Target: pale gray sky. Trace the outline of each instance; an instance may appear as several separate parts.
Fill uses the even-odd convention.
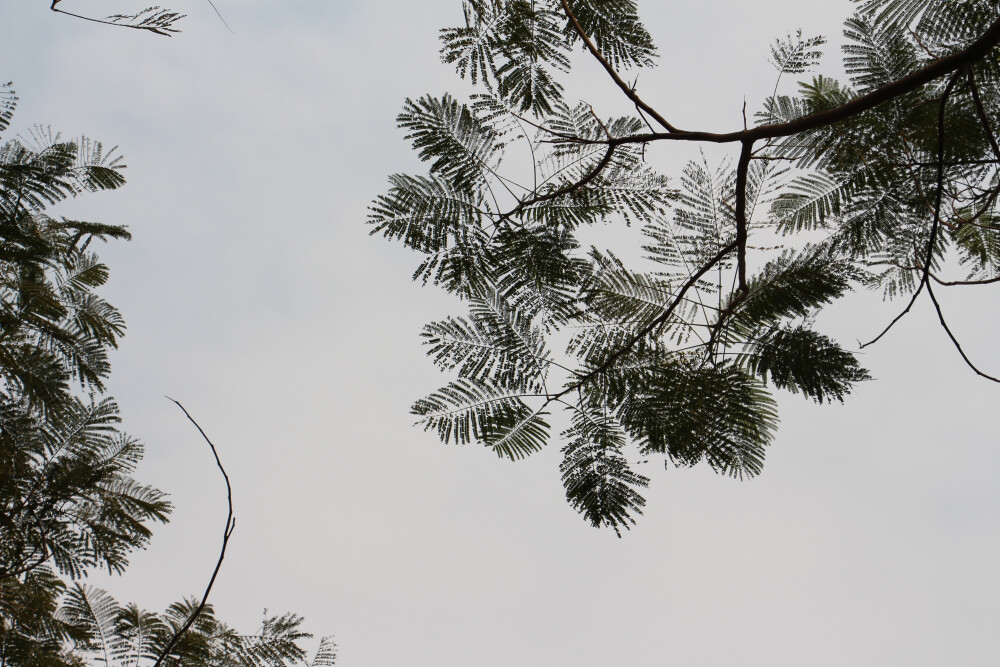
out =
[[[609,665],[785,666],[994,665],[1000,661],[1000,575],[995,564],[1000,535],[996,406],[1000,392],[965,369],[924,303],[862,359],[875,377],[843,406],[818,407],[795,396],[781,396],[782,424],[761,478],[743,484],[702,469],[663,471],[655,460],[644,472],[653,478],[645,515],[624,539],[591,528],[563,501],[557,446],[513,465],[478,447],[450,448],[412,426],[409,404],[444,382],[424,356],[417,335],[423,323],[460,309],[449,297],[409,283],[415,256],[366,234],[365,209],[393,171],[423,171],[393,121],[404,97],[464,89],[437,56],[437,29],[460,20],[459,0],[215,1],[237,34],[229,34],[202,0],[164,1],[189,15],[183,33],[169,40],[51,15],[44,0],[0,4],[2,80],[13,79],[22,101],[15,128],[38,123],[120,145],[129,166],[127,188],[68,203],[66,213],[131,227],[136,240],[101,251],[113,271],[107,297],[125,313],[130,330],[115,358],[111,389],[122,405],[128,430],[148,444],[141,478],[170,492],[178,509],[123,578],[98,579],[122,598],[159,610],[182,594],[200,593],[213,566],[225,513],[224,488],[198,435],[164,394],[182,401],[215,441],[233,480],[237,526],[212,602],[236,628],[253,629],[263,608],[304,613],[310,632],[336,635],[345,667],[605,667]],[[751,111],[771,89],[774,73],[766,61],[771,40],[798,27],[836,37],[850,2],[640,2],[640,9],[661,50],[661,68],[640,74],[641,93],[683,127],[737,128],[745,96]],[[993,290],[942,295],[966,348],[984,368],[1000,372]],[[820,327],[849,345],[874,334],[899,307],[862,294],[830,309]],[[591,63],[583,59],[570,90],[611,113],[619,94]],[[125,4],[79,0],[79,6],[101,16]]]

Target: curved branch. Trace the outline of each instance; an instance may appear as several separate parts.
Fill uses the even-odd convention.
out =
[[[582,187],[598,176],[601,172],[610,162],[616,147],[608,141],[608,148],[604,156],[593,170],[576,182],[544,195],[538,195],[522,201],[512,210],[500,216],[494,223],[494,227],[498,227],[503,223],[530,206],[545,201],[551,200],[573,192]]]
[[[570,8],[567,0],[560,0],[563,8],[574,28],[590,52],[599,62],[615,83],[640,111],[644,111],[648,114],[670,133],[678,132],[677,128],[672,125],[655,110],[641,99],[632,87],[625,82],[601,53],[591,39],[586,33]]]
[[[763,125],[748,129],[724,133],[700,131],[688,131],[676,128],[666,132],[657,132],[617,138],[609,143],[619,145],[666,140],[690,141],[716,143],[732,143],[785,137],[834,124],[864,113],[884,103],[913,91],[930,82],[968,66],[983,58],[1000,43],[1000,17],[976,40],[964,49],[934,62],[904,77],[832,109],[812,114],[782,123]],[[626,92],[631,100],[634,93]],[[591,143],[605,143],[600,140]]]
[[[177,405],[201,434],[210,447],[215,459],[217,466],[224,478],[227,490],[228,511],[219,558],[199,605],[180,629],[176,631],[155,662],[153,667],[159,667],[168,656],[170,652],[180,639],[193,624],[206,605],[207,601],[224,559],[227,546],[235,525],[235,520],[233,516],[232,492],[229,478],[224,468],[214,445],[197,422],[190,415],[181,403],[171,398],[166,397]]]
[[[978,375],[993,382],[1000,383],[1000,379],[983,372],[975,366],[966,354],[955,336],[947,324],[940,306],[929,283],[928,283],[927,288],[928,293],[938,315],[940,323],[951,340],[959,353],[968,366]]]
[[[929,279],[934,250],[941,217],[941,208],[944,186],[944,157],[945,119],[946,103],[959,76],[957,72],[949,81],[942,96],[939,109],[938,126],[938,144],[937,189],[935,198],[934,215],[924,263],[924,270],[918,285],[905,309],[890,322],[880,334],[870,341],[860,345],[862,349],[878,341],[899,321],[909,312],[924,287],[930,288]]]

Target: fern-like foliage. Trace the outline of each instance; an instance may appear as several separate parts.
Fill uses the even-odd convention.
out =
[[[141,667],[153,664],[162,657],[161,664],[173,667],[199,667],[203,665],[219,665],[225,667],[283,667],[302,663],[311,667],[324,667],[335,664],[337,647],[331,636],[322,639],[313,660],[306,661],[306,649],[300,644],[313,636],[301,629],[302,618],[294,614],[264,615],[260,627],[253,633],[239,633],[218,619],[209,603],[199,613],[194,623],[167,652],[169,643],[200,605],[199,601],[188,598],[172,604],[162,613],[143,611],[134,604],[123,606],[108,592],[96,587],[77,584],[64,595],[58,615],[66,620],[76,632],[67,655],[92,663],[100,663],[108,667]]]
[[[444,443],[454,442],[460,445],[476,442],[481,442],[495,451],[498,456],[516,460],[539,450],[545,445],[549,425],[544,421],[546,412],[530,408],[523,399],[527,397],[526,393],[505,388],[490,381],[475,382],[460,378],[415,403],[411,412],[421,417],[420,422],[428,430],[435,430]]]
[[[620,71],[654,64],[655,48],[632,0],[463,0],[463,26],[442,31],[442,58],[479,89],[468,104],[447,96],[407,100],[398,120],[431,173],[391,177],[389,192],[375,200],[368,215],[372,231],[424,255],[414,278],[442,286],[466,302],[470,314],[430,323],[423,332],[429,355],[442,370],[457,377],[412,407],[422,425],[448,443],[481,443],[512,460],[540,450],[553,439],[547,423],[563,412],[573,426],[562,429],[561,473],[568,501],[589,523],[622,533],[645,508],[641,492],[648,480],[632,462],[657,455],[684,467],[701,462],[723,474],[746,479],[760,473],[778,421],[772,388],[824,403],[845,400],[857,383],[871,379],[854,354],[814,328],[821,309],[863,284],[892,297],[921,291],[926,286],[1000,280],[1000,138],[1000,61],[996,57],[999,8],[988,0],[860,0],[844,24],[844,82],[817,71],[826,39],[795,33],[774,42],[770,58],[779,74],[772,90],[764,91],[755,126],[724,133],[680,130],[646,101]],[[577,103],[565,99],[564,77],[571,72],[576,48],[608,73],[636,115],[602,116],[601,99]],[[671,180],[651,168],[646,152],[678,142],[709,141],[739,146],[740,156],[711,166],[704,155]],[[598,222],[640,226],[645,259],[636,262],[636,247],[592,247]],[[916,85],[914,77],[952,62],[963,57],[963,66]],[[969,45],[986,38],[994,42],[974,56]]]
[[[645,501],[638,490],[648,485],[649,479],[631,470],[625,455],[627,440],[623,427],[611,418],[598,413],[590,413],[585,409],[578,409],[573,418],[573,426],[562,435],[570,442],[563,448],[564,459],[560,466],[567,499],[594,527],[609,526],[620,536],[623,528],[627,529],[636,522],[632,514],[641,514]]]

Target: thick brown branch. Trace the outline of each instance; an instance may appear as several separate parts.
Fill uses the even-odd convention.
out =
[[[886,102],[911,92],[934,80],[955,72],[984,58],[1000,41],[1000,19],[996,19],[981,37],[964,49],[934,62],[898,80],[883,86],[833,109],[808,115],[783,123],[762,125],[750,129],[724,133],[697,131],[688,131],[676,128],[669,131],[635,135],[618,138],[609,143],[619,145],[666,140],[718,143],[729,143],[761,140],[784,137],[835,124],[870,110]],[[605,143],[596,140],[591,143]]]
[[[744,294],[747,290],[746,248],[748,236],[747,205],[747,190],[748,169],[752,155],[753,141],[743,141],[741,154],[738,162],[736,174],[736,196],[735,217],[737,229],[736,235],[737,251],[738,291]]]

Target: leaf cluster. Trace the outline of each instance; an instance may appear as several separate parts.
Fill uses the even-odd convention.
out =
[[[66,593],[58,613],[76,631],[71,654],[113,667],[139,667],[163,659],[160,664],[170,667],[193,667],[207,665],[222,667],[279,667],[301,663],[309,667],[325,667],[335,664],[337,646],[331,637],[324,637],[312,660],[306,660],[306,650],[299,644],[313,635],[301,630],[302,618],[294,614],[268,615],[266,610],[259,629],[252,633],[239,633],[218,619],[210,603],[202,609],[193,625],[167,653],[169,641],[199,606],[199,600],[187,598],[172,604],[162,613],[148,612],[133,604],[123,606],[112,596],[100,588],[77,584]]]
[[[480,89],[468,105],[447,95],[406,101],[398,122],[430,169],[426,176],[392,176],[389,192],[373,202],[369,217],[372,231],[424,255],[414,277],[443,287],[467,303],[469,313],[429,324],[423,333],[431,360],[454,378],[412,407],[421,425],[447,443],[481,443],[512,460],[540,450],[553,438],[548,424],[557,407],[573,424],[562,432],[562,478],[568,502],[590,523],[622,533],[644,509],[641,490],[649,481],[636,466],[656,454],[681,467],[703,463],[722,474],[745,479],[759,474],[778,422],[773,390],[789,391],[821,404],[846,400],[858,383],[871,379],[855,355],[815,328],[819,312],[861,284],[883,290],[887,296],[916,293],[926,286],[1000,281],[997,202],[1000,198],[1000,144],[994,127],[1000,114],[1000,73],[995,52],[926,85],[902,85],[915,74],[970,46],[1000,15],[996,3],[985,0],[860,0],[844,26],[846,82],[815,73],[826,39],[797,33],[776,41],[770,52],[779,77],[757,116],[757,128],[723,134],[677,130],[643,102],[616,70],[653,64],[655,49],[630,0],[465,0],[463,26],[442,30],[442,58]],[[591,103],[567,103],[561,79],[570,71],[572,46],[584,45],[638,110],[635,116],[603,117]],[[676,141],[741,142],[741,160],[711,168],[705,158],[688,164],[675,185],[644,161],[652,143]],[[633,252],[587,247],[588,228],[601,222],[641,226],[647,262],[632,261]],[[889,87],[901,91],[870,108],[863,105]],[[950,265],[966,272],[958,281],[939,276]],[[789,93],[790,75],[800,79]]]

